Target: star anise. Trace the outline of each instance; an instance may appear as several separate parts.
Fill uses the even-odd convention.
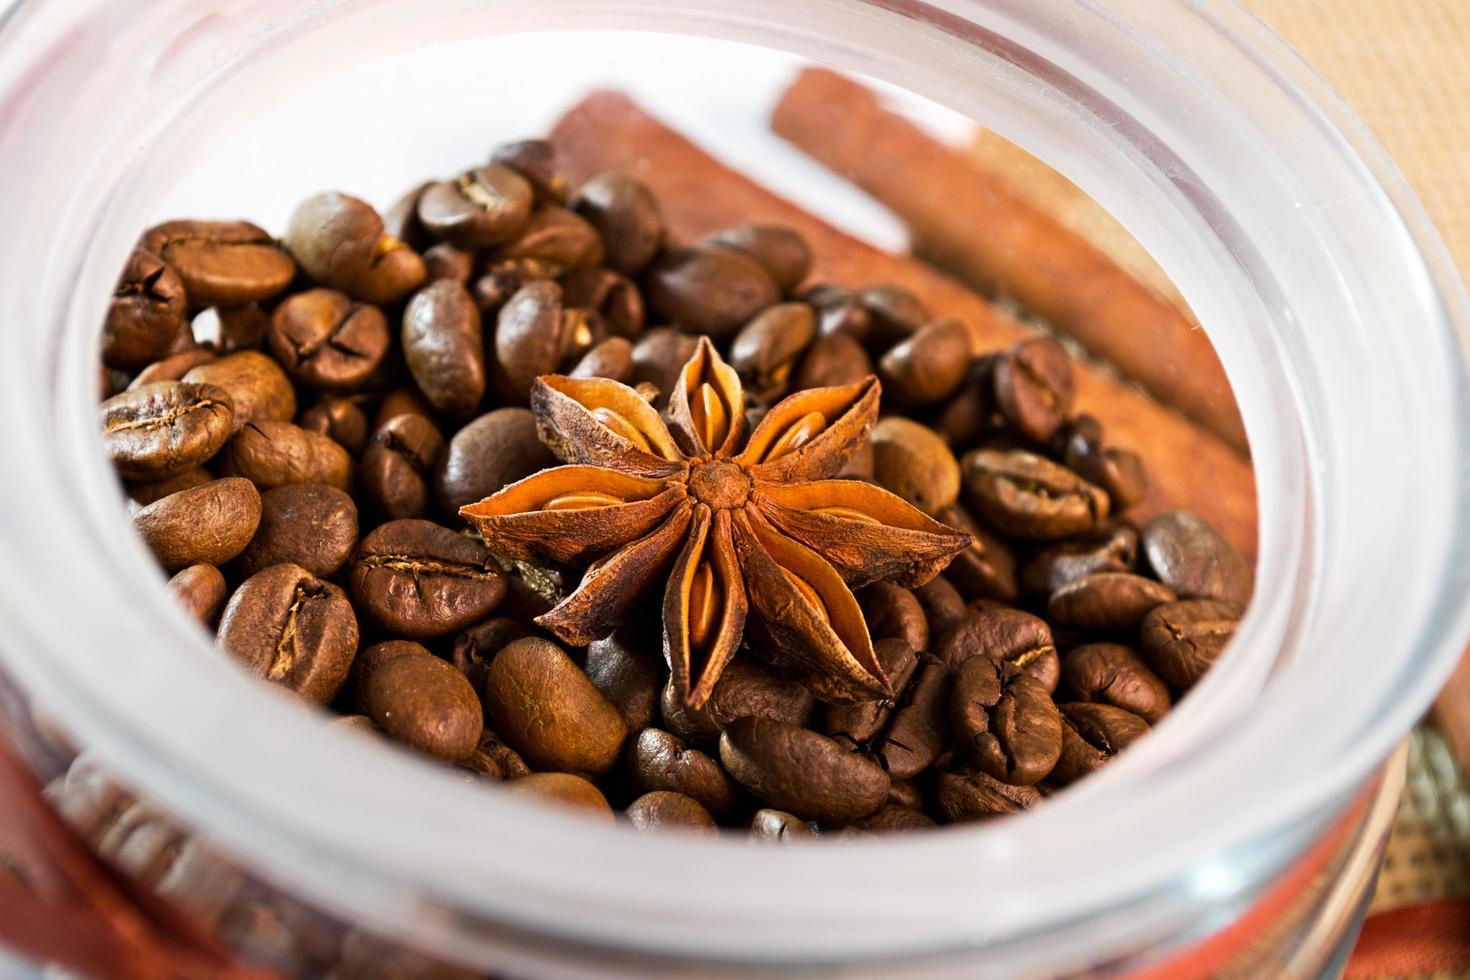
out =
[[[868,700],[893,696],[852,589],[884,578],[915,586],[935,576],[969,541],[968,534],[935,521],[897,496],[867,482],[833,478],[865,441],[878,415],[880,387],[875,376],[847,386],[810,389],[793,394],[771,408],[747,439],[744,399],[740,379],[704,337],[670,393],[669,424],[634,390],[616,381],[549,375],[536,379],[530,399],[542,438],[567,465],[541,471],[459,511],[499,556],[534,563],[591,563],[575,592],[536,621],[569,644],[581,646],[609,633],[671,563],[663,600],[664,648],[677,694],[691,709],[703,704],[743,639],[748,611],[754,613],[771,645],[761,655],[800,674],[817,695],[832,702]]]

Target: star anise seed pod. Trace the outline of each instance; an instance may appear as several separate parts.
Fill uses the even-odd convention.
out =
[[[776,648],[761,654],[801,675],[819,696],[836,702],[893,697],[852,589],[886,578],[907,586],[924,584],[970,543],[969,535],[934,520],[890,492],[859,480],[833,479],[867,438],[878,414],[880,385],[873,376],[851,385],[798,391],[772,408],[747,438],[742,382],[703,337],[669,398],[669,425],[635,390],[612,380],[545,375],[534,382],[530,400],[542,438],[567,465],[546,469],[460,510],[494,552],[508,559],[541,563],[590,563],[576,591],[536,621],[570,645],[583,645],[608,634],[670,566],[663,604],[665,652],[677,694],[690,709],[702,706],[741,642],[749,612],[759,617]]]

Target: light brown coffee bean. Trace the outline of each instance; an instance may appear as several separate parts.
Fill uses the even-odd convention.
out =
[[[554,204],[545,204],[538,207],[512,238],[497,247],[494,254],[497,261],[532,260],[552,264],[563,270],[577,268],[594,268],[602,262],[604,254],[602,242],[594,226],[577,213]]]
[[[352,462],[346,451],[327,437],[284,422],[259,421],[246,424],[226,445],[221,455],[221,473],[245,477],[262,490],[294,484],[323,484],[345,491],[351,487]]]
[[[460,283],[439,279],[414,295],[403,315],[402,340],[405,360],[418,388],[436,410],[455,417],[466,417],[472,414],[483,397],[487,382],[483,338],[479,311],[466,289]]]
[[[1141,646],[1149,662],[1162,678],[1181,691],[1193,686],[1222,653],[1237,629],[1241,613],[1240,607],[1224,601],[1191,599],[1165,604],[1154,609],[1144,618],[1140,632]]]
[[[143,237],[140,247],[163,259],[182,282],[190,304],[196,307],[236,305],[269,298],[284,289],[294,278],[296,269],[291,259],[262,228],[244,221],[172,221],[153,227]]]
[[[201,563],[188,566],[177,572],[168,582],[168,588],[175,601],[181,605],[189,615],[205,627],[212,629],[226,600],[228,589],[223,575],[214,565]]]
[[[380,366],[390,347],[390,336],[386,318],[376,306],[355,302],[344,293],[328,289],[313,289],[290,296],[276,308],[265,337],[272,354],[294,380],[309,387],[330,391],[351,391],[361,386]]]
[[[858,340],[846,333],[823,333],[810,345],[802,357],[792,385],[792,390],[853,384],[874,373],[871,358]]]
[[[482,542],[422,519],[403,519],[382,524],[361,540],[350,570],[350,589],[360,611],[377,625],[395,635],[416,639],[449,635],[487,617],[506,594],[506,578]]]
[[[928,514],[933,515],[955,504],[960,488],[960,467],[953,454],[937,433],[922,424],[901,416],[889,416],[879,421],[871,434],[874,456],[874,475],[878,483]]]
[[[255,531],[261,516],[261,497],[248,479],[225,478],[172,494],[146,506],[132,517],[134,528],[165,569],[175,570],[196,564],[220,565],[232,559],[244,549]]]
[[[727,771],[764,803],[816,821],[844,822],[869,814],[884,804],[890,784],[889,776],[876,762],[843,749],[838,743],[818,733],[767,718],[748,716],[730,723],[720,737],[720,759]]]
[[[778,810],[766,808],[758,810],[754,815],[750,827],[750,839],[766,843],[783,844],[794,843],[815,838],[816,835],[808,824],[793,814]]]
[[[1105,492],[1072,472],[1040,456],[1020,450],[979,449],[966,454],[962,462],[964,483],[968,501],[982,519],[999,532],[1021,538],[1048,540],[1071,536],[1093,530],[1109,515],[1109,501]]]
[[[440,505],[446,514],[457,515],[460,508],[492,495],[510,484],[558,462],[538,436],[535,418],[527,408],[512,407],[498,409],[481,416],[459,430],[450,441],[436,476],[436,488]]]
[[[1033,675],[1049,692],[1055,690],[1060,677],[1060,664],[1051,630],[1046,621],[1017,609],[992,609],[971,614],[941,634],[934,646],[934,654],[951,669],[957,669],[966,659],[984,655],[1001,668],[1002,681],[1008,682],[1020,673]]]
[[[717,824],[708,811],[695,800],[678,792],[666,791],[654,791],[644,794],[630,804],[624,812],[632,826],[640,832],[656,832],[717,833]]]
[[[734,249],[751,257],[769,273],[781,294],[793,292],[806,278],[811,268],[812,259],[810,247],[800,233],[787,226],[767,224],[746,224],[719,231],[709,237],[704,241]]]
[[[1050,337],[1036,337],[1018,343],[994,364],[995,403],[1011,424],[1027,438],[1035,442],[1046,442],[1070,417],[1074,392],[1070,358],[1062,346]]]
[[[594,177],[581,186],[572,198],[569,206],[597,229],[605,248],[605,264],[623,275],[635,276],[642,272],[657,252],[663,237],[663,224],[656,198],[644,184],[625,173],[608,172]]]
[[[1183,598],[1217,599],[1243,606],[1248,603],[1253,586],[1253,572],[1243,555],[1209,523],[1194,513],[1186,511],[1174,511],[1159,515],[1146,523],[1141,536],[1142,550],[1157,577]]]
[[[1091,630],[1132,630],[1140,624],[1149,611],[1158,606],[1176,600],[1173,592],[1155,580],[1127,572],[1099,572],[1073,580],[1052,593],[1047,605],[1047,616],[1056,623]]]
[[[879,373],[884,385],[884,394],[903,404],[917,406],[935,404],[953,395],[964,381],[969,361],[969,330],[960,320],[943,319],[931,322],[884,354],[879,363]]]
[[[385,304],[397,302],[425,282],[426,271],[422,258],[402,240],[386,232],[385,223],[369,204],[353,196],[329,191],[306,199],[293,213],[284,242],[310,278],[318,284],[342,291],[366,303]]]
[[[228,392],[214,385],[164,381],[125,391],[103,402],[100,411],[104,448],[118,475],[131,480],[162,480],[192,470],[211,458],[230,436],[235,406]]]
[[[510,239],[519,231],[530,217],[534,195],[531,183],[521,174],[507,166],[493,163],[463,173],[451,180],[432,184],[422,190],[417,201],[417,215],[420,222],[435,235],[462,247],[472,249],[495,245]]]
[[[1157,723],[1171,707],[1171,697],[1167,686],[1154,672],[1138,652],[1126,646],[1113,643],[1097,643],[1080,646],[1068,652],[1062,661],[1062,676],[1067,689],[1077,700],[1108,704],[1137,714],[1151,724]]]
[[[294,563],[321,578],[333,576],[346,562],[358,542],[358,512],[353,498],[339,488],[318,484],[295,484],[267,490],[261,497],[260,522],[253,536],[239,557],[238,571],[247,577],[272,565],[283,563]]]
[[[999,781],[979,770],[963,770],[956,772],[943,772],[937,777],[935,799],[937,811],[948,822],[963,822],[981,820],[1000,815],[1020,812],[1038,805],[1042,800],[1042,794],[1033,787],[1012,785]]]
[[[144,367],[166,355],[183,322],[187,302],[182,283],[174,272],[157,256],[139,248],[134,251],[114,292],[103,327],[102,360],[110,367],[131,370]]]
[[[657,728],[645,728],[638,735],[631,749],[630,769],[636,786],[645,791],[667,790],[679,792],[697,801],[710,813],[719,818],[729,815],[740,801],[737,787],[715,759],[703,752],[688,747],[678,738]]]
[[[707,245],[665,251],[645,274],[645,296],[650,312],[660,320],[676,324],[689,332],[708,334],[718,340],[728,339],[755,314],[779,301],[780,291],[770,273],[758,262],[744,253],[731,248]]]
[[[483,726],[480,704],[474,690],[462,674],[444,661],[430,655],[408,655],[394,658],[380,665],[367,676],[364,693],[367,713],[385,734],[415,750],[449,762],[457,762],[471,755],[478,746]]]
[[[246,350],[209,361],[189,370],[183,377],[184,382],[216,385],[229,393],[234,408],[233,427],[237,432],[247,424],[255,421],[288,422],[297,414],[297,400],[290,380],[277,362],[260,351]]]
[[[444,451],[445,442],[437,426],[426,415],[402,414],[390,419],[374,433],[371,441],[363,452],[360,470],[363,493],[380,513],[390,519],[423,517],[428,514],[432,501],[429,480],[434,467]]]
[[[610,821],[614,815],[606,799],[594,784],[579,775],[557,772],[543,772],[530,774],[502,783],[504,790],[513,797],[534,801],[539,804],[549,804],[592,817],[604,818]]]

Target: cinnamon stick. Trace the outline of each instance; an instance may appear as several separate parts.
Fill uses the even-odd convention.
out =
[[[1247,449],[1244,431],[1226,376],[1206,336],[1179,308],[1156,294],[1082,237],[1016,195],[964,151],[937,141],[903,117],[885,108],[874,91],[827,69],[805,69],[780,100],[770,123],[774,131],[830,168],[852,179],[908,223],[918,252],[987,292],[1007,296],[1064,333],[1243,454]]]
[[[786,224],[804,234],[814,254],[813,278],[857,286],[894,282],[914,292],[934,316],[953,317],[968,325],[975,353],[1002,349],[1032,333],[1027,327],[955,280],[914,259],[880,251],[837,230],[725,166],[619,93],[598,91],[568,111],[551,132],[561,166],[574,185],[606,170],[623,170],[647,183],[658,196],[668,230],[675,239],[687,240],[746,221]],[[1142,520],[1163,510],[1186,507],[1203,515],[1253,559],[1256,541],[1256,512],[1253,474],[1249,463],[1218,436],[1194,424],[1108,372],[1086,363],[1076,364],[1077,409],[1095,416],[1105,427],[1110,443],[1139,451],[1150,469],[1150,493],[1129,513]]]

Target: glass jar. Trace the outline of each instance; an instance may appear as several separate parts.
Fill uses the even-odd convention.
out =
[[[1395,168],[1316,76],[1240,6],[1195,0],[745,0],[81,0],[65,6],[22,1],[0,30],[0,276],[0,645],[12,727],[40,712],[273,895],[481,969],[533,975],[716,975],[844,968],[846,975],[997,976],[1201,969],[1212,941],[1310,868],[1333,879],[1375,840],[1363,795],[1449,671],[1467,633],[1467,299],[1441,244]],[[210,215],[225,206],[279,228],[285,203],[337,183],[380,203],[415,176],[481,156],[492,141],[531,133],[583,87],[653,74],[652,96],[703,108],[710,134],[757,132],[767,108],[738,83],[793,63],[788,54],[867,74],[976,120],[1052,163],[1110,209],[1151,250],[1209,331],[1236,391],[1254,455],[1261,516],[1256,597],[1229,653],[1155,733],[1102,774],[1024,818],[846,845],[766,850],[738,841],[655,840],[519,804],[338,732],[208,654],[208,638],[170,603],[106,468],[95,423],[96,324],[133,238],[165,209]],[[767,168],[798,189],[811,170],[777,149],[726,140],[737,166],[777,153]],[[574,35],[599,58],[523,58]],[[313,129],[289,130],[291,106],[334,105]],[[855,198],[831,196],[825,208],[840,220],[861,221]],[[1310,904],[1289,946],[1323,921]],[[524,49],[518,74],[488,54]],[[440,65],[435,87],[404,68]]]

